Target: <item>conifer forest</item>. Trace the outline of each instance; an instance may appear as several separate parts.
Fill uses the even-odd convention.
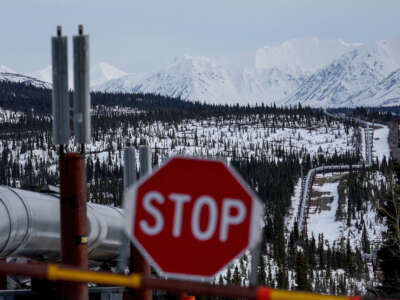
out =
[[[350,118],[337,118],[327,115],[323,110],[300,106],[282,107],[263,105],[244,106],[236,105],[213,105],[150,94],[110,93],[95,92],[91,94],[92,108],[92,136],[86,155],[88,198],[90,202],[120,207],[123,193],[123,150],[128,144],[137,149],[142,145],[148,145],[152,151],[152,164],[155,169],[173,155],[186,155],[219,159],[238,171],[265,204],[263,232],[259,255],[258,278],[261,284],[282,289],[314,291],[321,293],[341,295],[389,295],[400,291],[400,243],[398,222],[400,202],[399,167],[391,157],[387,142],[390,122],[398,122],[395,108],[390,111],[359,109],[330,111],[335,114],[350,115],[370,122],[373,133],[372,166],[341,172],[328,171],[315,176],[306,208],[305,229],[299,232],[298,208],[303,179],[311,169],[323,166],[365,164],[365,127]],[[0,184],[23,189],[39,191],[49,185],[57,186],[59,181],[58,152],[52,143],[51,122],[51,90],[0,80]],[[215,277],[215,283],[226,284],[249,285],[252,253],[248,251]],[[76,150],[72,139],[67,149]]]

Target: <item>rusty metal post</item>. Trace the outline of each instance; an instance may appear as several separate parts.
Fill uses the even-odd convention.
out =
[[[138,250],[131,243],[130,250],[131,248],[130,254],[131,252],[130,268],[131,272],[140,273],[151,276],[151,269],[150,265]],[[147,146],[140,146],[139,151],[140,168],[139,172],[141,177],[146,175],[151,172],[151,149]],[[152,300],[152,290],[148,289],[141,289],[137,290],[130,290],[126,296],[126,300],[134,300],[132,299],[141,300]]]
[[[61,199],[60,203],[61,225],[61,259],[63,264],[80,267],[86,269],[88,268],[87,226],[87,214],[86,210],[87,190],[87,185],[85,163],[84,156],[77,153],[69,153],[60,156],[60,187]],[[63,282],[61,286],[61,299],[70,300],[76,299],[83,300],[88,300],[88,283],[79,283]]]
[[[1,274],[0,277],[0,290],[7,290],[7,275]],[[1,263],[5,263],[6,261],[6,259],[5,258],[1,258],[0,261]]]

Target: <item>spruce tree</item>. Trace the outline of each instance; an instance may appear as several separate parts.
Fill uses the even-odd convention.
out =
[[[296,290],[309,291],[311,291],[311,285],[307,277],[307,266],[306,259],[303,253],[302,252],[298,252],[296,262]]]
[[[380,202],[379,213],[386,219],[387,230],[383,235],[384,243],[378,253],[379,264],[383,274],[383,281],[381,286],[375,291],[379,296],[388,297],[400,297],[400,165],[396,162],[393,168],[394,174],[394,178],[388,193],[386,193]]]

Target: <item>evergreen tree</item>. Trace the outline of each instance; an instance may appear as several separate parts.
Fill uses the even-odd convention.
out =
[[[370,253],[370,244],[367,233],[366,229],[365,224],[364,224],[363,228],[361,244],[362,244],[362,251],[365,253]]]
[[[242,281],[239,270],[238,266],[235,266],[235,267],[232,278],[232,284],[237,285],[241,285]]]
[[[382,284],[377,291],[379,296],[388,297],[400,297],[400,166],[397,162],[394,166],[394,178],[389,193],[385,194],[379,209],[380,214],[386,219],[387,229],[383,236],[384,240],[384,243],[382,247],[378,252],[379,263],[384,277]]]
[[[302,252],[298,252],[296,262],[296,281],[297,287],[296,285],[296,290],[311,291],[311,285],[307,277],[307,266],[305,257],[303,253]]]

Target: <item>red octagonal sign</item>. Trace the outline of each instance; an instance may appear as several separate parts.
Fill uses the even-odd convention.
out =
[[[140,181],[126,191],[124,198],[127,220],[126,229],[129,236],[139,250],[161,275],[180,278],[203,279],[211,279],[214,275],[245,250],[253,245],[259,240],[263,206],[256,196],[249,190],[243,180],[232,170],[219,161],[177,157],[171,159],[155,172]]]

